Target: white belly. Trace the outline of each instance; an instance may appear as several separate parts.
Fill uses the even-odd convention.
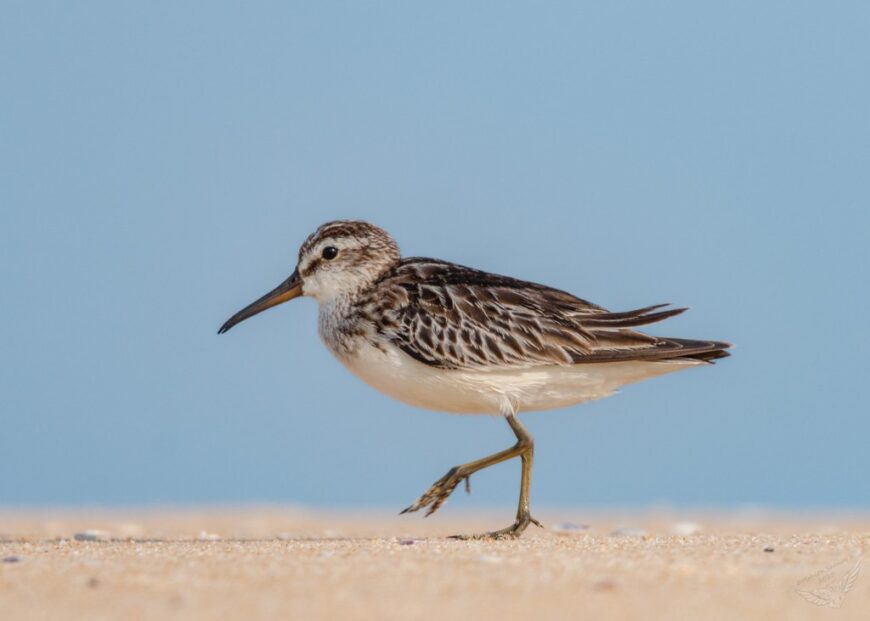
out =
[[[385,352],[365,343],[348,357],[338,356],[342,363],[355,375],[374,388],[409,405],[439,411],[458,413],[504,413],[508,409],[521,412],[558,408],[611,396],[620,386],[704,363],[696,361],[592,363],[569,366],[543,366],[521,369],[497,370],[443,370],[421,363],[390,345]]]

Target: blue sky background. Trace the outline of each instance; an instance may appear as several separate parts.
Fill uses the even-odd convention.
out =
[[[304,299],[258,317],[219,338],[214,332],[227,317],[291,273],[299,243],[321,222],[337,218],[366,218],[392,231],[407,254],[435,256],[564,288],[615,310],[668,301],[691,306],[691,312],[655,327],[657,334],[727,339],[737,344],[735,355],[720,364],[635,385],[609,401],[524,417],[538,442],[533,501],[539,505],[733,505],[870,507],[868,382],[870,227],[870,6],[865,2],[349,3],[6,2],[0,7],[0,465],[0,504],[128,503],[273,501],[316,505],[404,507],[452,465],[504,448],[513,438],[500,419],[429,414],[392,401],[350,376],[317,340],[315,302]],[[509,463],[479,474],[471,497],[459,494],[452,507],[514,504],[520,464]]]

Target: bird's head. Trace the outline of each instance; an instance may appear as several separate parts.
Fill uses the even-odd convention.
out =
[[[363,221],[342,221],[325,223],[308,237],[299,249],[297,265],[291,276],[274,289],[234,315],[220,328],[219,333],[223,333],[242,321],[267,309],[302,295],[313,297],[321,304],[329,303],[338,298],[356,293],[370,285],[400,259],[399,247],[389,234],[378,227]]]

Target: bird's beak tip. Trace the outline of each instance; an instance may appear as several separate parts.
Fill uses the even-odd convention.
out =
[[[302,283],[297,270],[292,275],[272,291],[246,307],[234,315],[221,326],[217,333],[223,334],[242,321],[267,309],[302,295]]]

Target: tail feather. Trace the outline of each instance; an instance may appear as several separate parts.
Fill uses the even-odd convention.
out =
[[[696,360],[710,363],[730,355],[727,350],[732,346],[727,342],[658,337],[629,329],[658,322],[685,312],[687,308],[667,308],[670,304],[659,304],[622,312],[600,312],[585,314],[579,322],[595,340],[592,350],[577,351],[571,358],[574,363],[634,361]]]
[[[706,341],[672,338],[663,338],[661,340],[668,344],[675,345],[676,347],[670,348],[673,355],[667,355],[665,359],[683,358],[704,361],[712,364],[715,360],[731,356],[727,350],[733,346],[730,343],[717,341]]]
[[[583,326],[591,328],[616,328],[640,326],[658,322],[685,312],[688,308],[677,308],[656,312],[652,312],[669,305],[667,303],[618,313],[606,313],[596,314],[583,319]]]
[[[729,356],[727,349],[731,348],[731,343],[716,341],[707,341],[658,337],[653,337],[656,341],[648,346],[619,349],[603,349],[589,354],[579,355],[574,358],[574,363],[611,362],[638,360],[654,361],[677,360],[697,360],[711,363],[715,360]]]

